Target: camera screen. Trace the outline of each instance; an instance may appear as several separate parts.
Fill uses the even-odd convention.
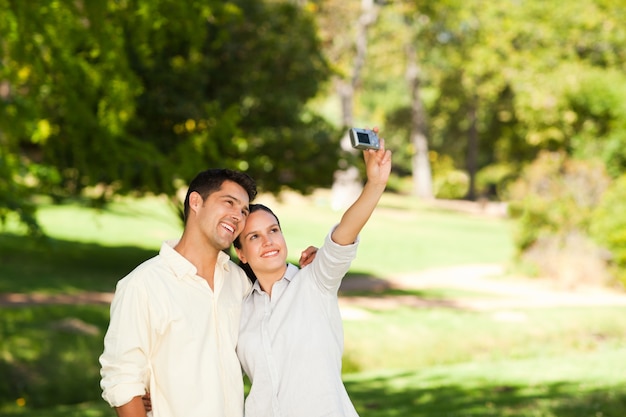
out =
[[[369,136],[368,134],[359,132],[357,134],[359,142],[362,143],[368,144],[370,143]]]

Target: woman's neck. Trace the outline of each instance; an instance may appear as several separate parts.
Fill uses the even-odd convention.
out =
[[[282,279],[285,275],[287,269],[287,265],[286,263],[283,269],[275,271],[270,271],[258,273],[255,272],[255,274],[263,291],[267,293],[271,297],[272,288],[274,284]]]

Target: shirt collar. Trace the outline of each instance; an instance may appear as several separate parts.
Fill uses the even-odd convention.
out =
[[[299,270],[299,268],[291,263],[287,263],[287,268],[283,277],[281,280],[284,279],[290,282],[291,282],[296,274]],[[252,289],[252,293],[256,292],[260,294],[264,294],[264,292],[261,288],[258,279],[254,282]]]
[[[177,279],[181,279],[187,276],[193,276],[197,275],[197,268],[187,259],[173,248],[178,244],[179,239],[172,239],[162,243],[159,254],[162,257],[172,270]],[[218,255],[216,268],[217,267],[221,268],[228,272],[231,268],[230,262],[230,256],[223,251],[220,251]]]

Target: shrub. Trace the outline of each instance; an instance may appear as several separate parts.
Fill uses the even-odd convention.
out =
[[[469,189],[469,178],[466,172],[456,169],[453,160],[449,156],[432,153],[431,160],[433,175],[433,193],[437,198],[448,199],[459,199],[464,197],[467,193]]]
[[[610,252],[613,271],[615,277],[622,287],[626,287],[626,175],[622,175],[619,179],[612,184],[603,197],[599,205],[592,215],[590,230],[592,236],[596,241]]]
[[[477,192],[481,195],[491,199],[492,198],[501,199],[502,190],[506,188],[507,184],[517,175],[517,168],[511,164],[499,163],[487,166],[478,171],[476,178],[476,184]]]
[[[601,251],[589,238],[589,227],[592,212],[596,209],[610,181],[602,164],[591,161],[570,160],[564,153],[544,152],[527,168],[509,190],[510,196],[510,215],[518,220],[514,241],[521,263],[528,262],[541,274],[555,278],[571,286],[581,282],[594,283],[605,280],[605,263]]]

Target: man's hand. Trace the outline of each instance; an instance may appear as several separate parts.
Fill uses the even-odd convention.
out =
[[[318,250],[318,248],[313,246],[310,246],[302,252],[301,255],[299,262],[300,267],[303,267],[311,263],[315,257]]]
[[[152,410],[150,393],[146,393],[142,398],[143,404],[146,412],[148,412]]]

